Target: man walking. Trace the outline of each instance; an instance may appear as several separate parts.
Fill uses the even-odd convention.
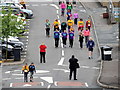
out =
[[[93,49],[95,45],[95,44],[92,38],[90,37],[87,43],[87,47],[89,52],[89,57],[87,58],[92,59],[93,57],[92,58],[93,53]]]
[[[30,82],[33,82],[33,76],[34,72],[36,72],[35,66],[33,62],[32,61],[31,65],[29,65],[30,78]]]
[[[43,60],[44,64],[46,62],[45,59],[46,50],[47,46],[43,43],[39,46],[40,50],[40,62],[41,64]]]
[[[62,31],[62,35],[63,47],[67,48],[66,47],[67,35],[68,35],[65,29],[63,33]]]
[[[70,81],[72,77],[72,73],[74,73],[74,80],[77,80],[76,76],[77,68],[81,68],[79,66],[78,59],[75,58],[73,54],[72,56],[73,57],[69,59],[69,66],[70,72],[69,79]]]
[[[71,47],[72,49],[73,45],[74,33],[75,32],[70,31],[69,36],[69,47]]]
[[[55,44],[55,48],[57,48],[59,44],[59,42],[60,34],[58,30],[56,28],[56,31],[54,33]]]

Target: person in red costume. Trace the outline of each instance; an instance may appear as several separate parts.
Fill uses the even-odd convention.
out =
[[[43,43],[39,46],[40,50],[40,62],[41,64],[43,60],[44,64],[46,62],[45,59],[46,50],[47,46]]]

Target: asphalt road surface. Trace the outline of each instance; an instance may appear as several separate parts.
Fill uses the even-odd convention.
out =
[[[74,44],[73,48],[70,48],[68,44],[69,43],[67,40],[67,48],[62,48],[61,45],[61,41],[59,44],[59,48],[55,48],[54,46],[53,31],[53,27],[50,33],[50,38],[47,38],[45,35],[45,20],[49,18],[51,25],[55,19],[59,19],[61,23],[62,20],[66,21],[66,17],[61,17],[60,14],[60,10],[57,3],[46,3],[48,2],[43,3],[31,2],[33,3],[28,3],[27,7],[33,10],[34,15],[33,19],[30,20],[29,40],[28,42],[26,62],[29,64],[32,62],[36,65],[37,73],[35,73],[34,78],[34,82],[32,83],[24,83],[23,80],[23,74],[21,74],[21,69],[24,64],[20,65],[8,66],[3,66],[3,70],[2,73],[3,77],[2,82],[2,87],[5,88],[52,88],[101,88],[97,85],[96,80],[99,73],[99,63],[97,60],[99,56],[99,54],[97,46],[95,46],[93,59],[89,60],[88,57],[88,53],[87,49],[84,43],[84,48],[82,49],[79,48],[78,35],[77,26],[73,26],[75,27],[75,37]],[[69,76],[68,61],[72,54],[74,54],[77,59],[78,57],[81,67],[77,72],[77,79],[79,79],[75,81],[73,80],[69,80]],[[39,63],[39,46],[43,41],[47,46],[47,52],[46,59],[46,63]],[[84,8],[78,3],[77,7],[75,7],[73,11],[74,13],[76,9],[81,17],[86,21],[88,17]],[[93,33],[94,32],[91,32],[91,36],[94,38],[95,37]]]

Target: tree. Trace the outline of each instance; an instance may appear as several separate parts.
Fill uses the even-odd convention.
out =
[[[18,20],[18,16],[14,15],[13,14],[12,10],[9,6],[7,12],[3,7],[2,10],[2,16],[0,18],[2,22],[1,26],[2,24],[2,27],[0,27],[0,32],[3,32],[0,34],[0,38],[1,36],[4,41],[5,38],[8,43],[8,41],[9,36],[17,37],[15,36],[20,37],[23,35],[19,34],[23,32],[24,30],[24,32],[28,30],[25,30],[25,28],[22,28],[27,24],[23,24],[24,20],[21,18],[22,19],[19,18]],[[7,59],[7,55],[8,57],[7,53],[7,49],[6,52],[6,61]],[[8,48],[8,44],[6,45]]]

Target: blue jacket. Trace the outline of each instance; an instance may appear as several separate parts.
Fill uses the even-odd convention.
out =
[[[55,31],[54,34],[54,38],[59,38],[60,37],[60,33]]]
[[[87,43],[87,48],[92,48],[96,45],[95,44],[93,40],[89,40]]]

